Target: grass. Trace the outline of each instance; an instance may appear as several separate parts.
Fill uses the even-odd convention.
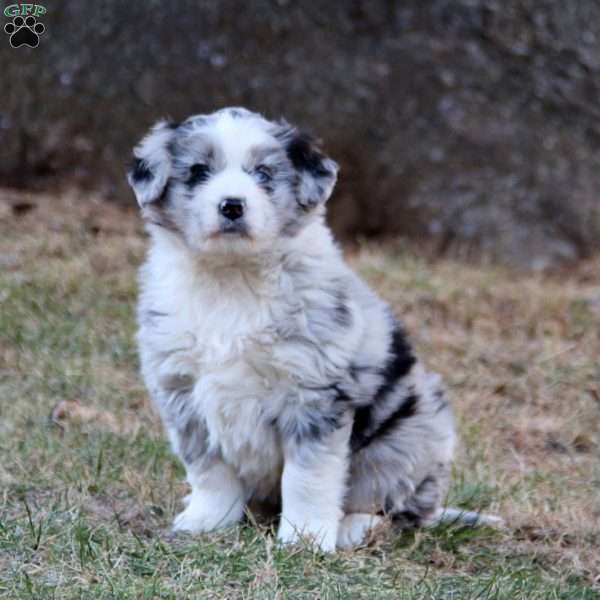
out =
[[[169,525],[186,490],[181,466],[173,457],[139,378],[134,340],[135,270],[142,257],[145,243],[136,215],[72,193],[58,197],[20,194],[0,190],[0,598],[108,599],[207,598],[589,599],[600,598],[600,266],[598,260],[552,275],[516,273],[489,266],[476,267],[445,260],[429,262],[404,249],[366,247],[349,257],[354,266],[394,305],[428,364],[443,374],[450,386],[463,440],[448,503],[502,514],[509,524],[505,531],[443,527],[428,531],[382,532],[368,548],[324,557],[305,548],[281,549],[274,543],[270,525],[250,523],[221,533],[197,537],[170,535]]]

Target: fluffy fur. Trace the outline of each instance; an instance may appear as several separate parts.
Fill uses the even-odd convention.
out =
[[[358,544],[384,513],[414,525],[431,523],[442,516],[441,504],[447,488],[455,438],[452,414],[438,377],[426,371],[416,359],[399,324],[388,307],[346,265],[324,222],[325,204],[335,184],[338,166],[321,152],[312,140],[285,122],[274,123],[238,107],[188,119],[181,124],[159,123],[135,149],[129,177],[150,235],[150,249],[140,274],[139,345],[143,377],[163,420],[175,453],[184,462],[191,490],[185,510],[175,519],[175,529],[200,533],[239,522],[249,501],[281,502],[279,540],[290,544],[306,534],[326,551]],[[228,220],[220,207],[230,197],[243,204],[243,217]]]

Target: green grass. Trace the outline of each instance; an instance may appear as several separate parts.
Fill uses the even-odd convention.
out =
[[[74,198],[32,197],[38,209],[20,218],[10,216],[11,194],[0,193],[7,217],[0,226],[0,560],[0,598],[109,599],[208,598],[581,599],[598,598],[600,488],[600,409],[592,392],[600,387],[600,316],[595,303],[600,281],[572,274],[570,278],[528,277],[491,268],[479,269],[449,262],[430,264],[413,257],[368,248],[352,259],[356,267],[389,299],[406,322],[420,351],[451,385],[463,442],[448,503],[503,514],[510,524],[505,531],[444,527],[423,531],[383,531],[368,548],[325,556],[302,547],[281,549],[275,542],[270,524],[251,522],[224,532],[196,537],[171,535],[168,528],[186,490],[183,469],[174,459],[138,376],[134,339],[135,273],[145,246],[135,216]],[[90,411],[52,419],[53,409],[65,400]]]

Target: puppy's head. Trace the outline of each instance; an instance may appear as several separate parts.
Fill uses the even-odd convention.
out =
[[[276,239],[295,235],[318,215],[323,214],[324,206],[334,187],[338,168],[336,163],[322,154],[310,138],[285,122],[271,123],[259,115],[240,108],[221,110],[210,115],[192,116],[179,125],[159,122],[134,150],[134,161],[128,177],[145,219],[159,230],[166,230],[180,237],[195,252],[247,252],[268,248]]]

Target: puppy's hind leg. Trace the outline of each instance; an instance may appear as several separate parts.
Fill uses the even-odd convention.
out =
[[[393,493],[386,499],[387,511],[396,526],[402,528],[424,527],[434,522],[441,513],[441,507],[449,482],[449,464],[440,463],[435,467],[435,472],[428,475],[420,481],[412,493],[406,495]]]
[[[446,472],[443,468],[436,476],[430,475],[423,480],[409,499],[404,504],[403,510],[391,515],[396,523],[402,526],[434,527],[443,524],[453,524],[470,527],[484,526],[501,527],[505,524],[500,517],[449,507],[441,506],[442,496],[447,488],[447,481]]]

